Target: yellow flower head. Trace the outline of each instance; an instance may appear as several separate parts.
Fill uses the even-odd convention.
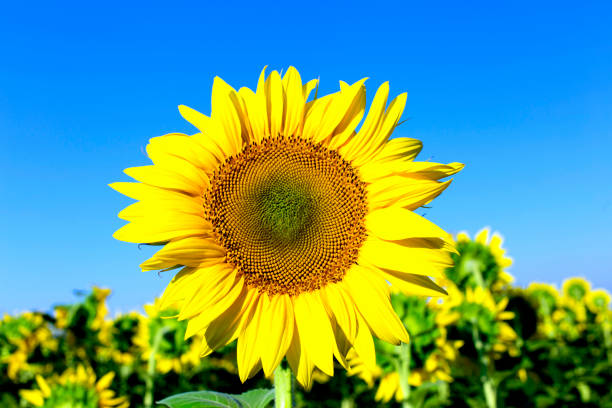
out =
[[[315,367],[333,376],[333,356],[344,366],[347,351],[354,345],[362,356],[374,357],[371,334],[393,343],[408,341],[407,333],[390,306],[388,282],[409,293],[434,296],[442,291],[425,276],[440,276],[451,263],[452,240],[445,231],[413,212],[439,195],[451,181],[437,181],[459,172],[464,165],[414,162],[422,143],[410,138],[389,139],[401,117],[406,101],[405,92],[388,103],[389,85],[385,82],[377,91],[366,117],[365,78],[351,85],[341,82],[338,92],[307,101],[318,80],[303,83],[298,71],[291,66],[282,78],[278,71],[262,72],[255,91],[242,87],[238,92],[218,77],[214,79],[210,117],[185,106],[178,107],[182,116],[199,130],[192,136],[175,133],[152,139],[146,149],[154,165],[125,169],[126,173],[140,183],[112,183],[111,188],[139,201],[120,212],[119,217],[130,222],[114,234],[115,238],[129,242],[163,245],[159,252],[141,265],[143,271],[185,267],[172,279],[161,300],[161,307],[178,308],[178,320],[188,320],[187,336],[202,335],[201,355],[208,354],[236,339],[239,374],[243,382],[261,369],[269,377],[285,356],[301,384],[309,389]]]
[[[512,259],[504,255],[506,251],[502,248],[503,240],[502,236],[496,232],[490,237],[490,228],[485,228],[478,232],[473,240],[464,232],[457,234],[456,239],[457,253],[453,254],[454,266],[447,270],[447,277],[462,289],[479,286],[490,288],[493,292],[498,292],[513,282],[514,277],[504,269],[512,265]]]
[[[586,302],[587,306],[592,313],[597,314],[604,313],[609,310],[611,299],[610,294],[606,290],[602,289],[597,289],[591,291],[587,293],[586,298]]]
[[[583,301],[590,290],[590,283],[583,278],[579,277],[572,277],[574,278],[569,278],[564,281],[562,288],[564,296],[569,300],[577,302]]]
[[[487,340],[487,344],[491,346],[491,350],[496,353],[509,352],[513,357],[519,353],[516,344],[517,334],[507,321],[512,320],[515,316],[514,312],[506,310],[509,301],[509,297],[504,297],[497,301],[490,290],[481,287],[469,288],[463,294],[456,285],[449,283],[447,289],[449,296],[436,305],[439,309],[457,313],[461,316],[456,325],[463,327],[470,325],[476,325],[481,333]]]
[[[138,325],[137,332],[134,339],[134,344],[140,348],[142,359],[147,361],[153,352],[154,347],[157,347],[155,355],[157,370],[163,374],[173,371],[180,374],[186,367],[196,366],[199,362],[199,349],[196,337],[186,341],[185,336],[187,326],[186,322],[168,318],[177,315],[175,310],[161,310],[160,305],[160,299],[156,299],[154,303],[143,306],[148,317]]]
[[[460,317],[459,313],[446,309],[441,309],[435,304],[419,297],[394,294],[392,298],[393,306],[405,325],[411,337],[410,344],[398,347],[394,347],[376,340],[377,358],[378,366],[373,369],[367,366],[353,348],[349,354],[350,375],[357,375],[371,387],[375,378],[381,378],[375,399],[387,402],[394,396],[400,401],[404,396],[399,386],[398,367],[398,356],[408,354],[410,376],[407,380],[411,386],[418,386],[427,382],[435,382],[439,380],[447,382],[452,382],[450,363],[458,357],[458,349],[463,346],[463,340],[447,340],[447,326],[456,322]]]
[[[126,408],[130,405],[125,397],[115,397],[115,392],[109,389],[115,374],[111,371],[98,380],[92,369],[78,365],[77,369],[69,369],[60,376],[47,380],[40,376],[35,377],[39,389],[27,390],[21,390],[20,394],[23,399],[36,407],[50,408],[61,407],[106,408]]]
[[[33,371],[37,372],[40,367],[36,367],[31,366],[28,360],[36,351],[49,350],[56,350],[58,341],[54,338],[50,328],[44,318],[40,313],[30,312],[26,312],[16,316],[5,315],[0,324],[0,363],[8,364],[7,371],[8,377],[12,380],[16,380],[20,372],[25,371]]]
[[[106,321],[100,334],[100,337],[104,346],[101,351],[109,355],[112,360],[119,364],[130,365],[136,360],[140,358],[141,349],[135,342],[142,330],[141,327],[146,324],[144,317],[140,313],[134,312],[129,313],[118,316],[111,321]]]

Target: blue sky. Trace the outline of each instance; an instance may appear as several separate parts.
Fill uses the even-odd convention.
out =
[[[409,93],[403,123],[395,135],[420,138],[425,144],[420,160],[467,163],[452,185],[425,213],[450,232],[474,232],[487,225],[505,235],[506,246],[515,263],[511,270],[520,285],[536,280],[560,284],[564,278],[581,274],[598,286],[612,289],[612,190],[609,179],[612,172],[612,34],[610,2],[590,2],[578,8],[558,2],[515,2],[511,4],[423,2],[344,2],[276,3],[209,5],[202,2],[173,2],[172,8],[148,3],[103,2],[104,8],[88,3],[12,2],[4,5],[0,18],[0,170],[0,241],[3,257],[0,267],[0,313],[43,308],[73,299],[72,289],[85,289],[94,284],[112,288],[111,310],[132,310],[153,299],[166,285],[170,276],[139,272],[138,266],[152,251],[114,240],[111,235],[122,223],[115,214],[131,201],[107,187],[109,182],[127,180],[122,169],[148,163],[143,149],[149,138],[171,132],[194,131],[179,115],[176,106],[183,103],[209,114],[212,80],[217,74],[235,87],[254,86],[264,64],[278,70],[294,64],[306,79],[321,77],[321,93],[336,91],[339,80],[351,82],[367,76],[368,96],[380,83],[389,80],[392,94]]]

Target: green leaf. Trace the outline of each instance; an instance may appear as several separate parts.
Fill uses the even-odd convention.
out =
[[[268,389],[256,389],[244,393],[234,397],[240,400],[244,408],[265,408],[270,402],[274,400],[275,393],[274,389],[266,390]]]
[[[190,392],[174,395],[166,398],[158,402],[158,404],[163,404],[170,408],[261,408],[265,408],[274,398],[274,390],[260,389],[255,389],[239,395],[228,394],[212,391],[202,391]]]

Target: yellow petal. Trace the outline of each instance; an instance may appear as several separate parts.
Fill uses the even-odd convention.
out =
[[[375,133],[379,127],[384,115],[386,105],[389,91],[389,83],[385,81],[378,89],[373,100],[365,120],[356,136],[350,139],[346,145],[339,149],[342,154],[347,160],[352,161],[359,153],[366,146],[370,143],[370,139],[374,138]]]
[[[180,160],[185,166],[171,170],[157,166],[145,166],[128,168],[124,170],[127,175],[141,182],[157,187],[181,191],[191,195],[202,195],[209,184],[208,178],[203,172],[199,172],[191,165],[184,161]]]
[[[310,354],[312,350],[308,349],[301,340],[299,335],[299,331],[296,326],[293,331],[294,333],[293,339],[287,353],[287,360],[292,370],[296,376],[296,380],[303,386],[306,391],[310,390],[312,386],[312,376],[314,368],[314,363]]]
[[[216,319],[221,315],[243,294],[244,282],[243,277],[235,276],[233,280],[230,280],[230,285],[223,288],[219,288],[214,300],[209,302],[210,306],[199,310],[199,314],[194,316],[189,319],[188,325],[185,336],[187,338],[203,330],[211,324]],[[190,315],[197,310],[195,308],[188,311],[185,315]]]
[[[319,131],[320,124],[327,112],[328,108],[337,94],[331,94],[314,100],[306,105],[306,111],[302,133],[301,137],[307,140],[312,140]]]
[[[322,291],[321,297],[325,300],[325,304],[329,311],[333,316],[345,335],[348,341],[352,344],[355,340],[357,333],[357,323],[355,310],[349,295],[345,291],[341,285],[337,284],[328,284]]]
[[[270,129],[270,134],[272,137],[276,137],[282,134],[284,113],[284,93],[280,76],[277,71],[272,71],[266,82],[266,93],[268,105],[267,105],[269,117]]]
[[[305,292],[293,298],[294,306],[295,318],[300,340],[304,348],[308,349],[309,354],[314,364],[326,374],[332,376],[333,374],[333,342],[335,338],[330,322],[318,292]]]
[[[350,109],[363,92],[363,84],[367,78],[361,80],[335,95],[328,107],[322,119],[313,135],[313,141],[316,143],[327,139],[332,136],[335,130],[342,121],[347,116],[347,112],[354,116],[357,113]],[[353,118],[351,117],[346,120],[350,123]]]
[[[42,376],[38,375],[36,375],[36,381],[44,397],[47,398],[51,395],[51,390],[49,386]]]
[[[389,288],[386,282],[378,277],[371,271],[358,265],[353,265],[343,279],[343,283],[348,287],[348,291],[359,309],[359,311],[374,334],[381,339],[393,344],[398,344],[402,341],[408,343],[408,335],[404,326],[391,306],[389,294]]]
[[[303,98],[305,102],[308,98],[311,92],[318,87],[319,80],[317,79],[313,79],[304,84],[302,88],[303,90]]]
[[[428,237],[429,238],[440,238],[448,242],[453,243],[452,236],[430,221],[415,213],[400,207],[389,207],[370,212],[366,217],[366,228],[376,236],[385,240],[400,240],[408,238]]]
[[[190,216],[198,217],[192,221],[196,224],[200,224],[205,215],[201,199],[187,196],[180,194],[174,194],[174,196],[163,199],[153,200],[149,199],[140,202],[134,203],[119,212],[118,217],[125,220],[132,221],[141,221],[145,223],[158,223],[166,221],[175,222],[177,217]]]
[[[192,297],[194,292],[201,286],[202,280],[206,278],[202,268],[185,267],[175,275],[166,288],[158,303],[158,307],[163,310],[180,301],[180,303]],[[148,314],[148,305],[145,305],[145,310]]]
[[[399,176],[391,176],[383,179],[379,180],[367,186],[369,203],[370,208],[373,209],[392,206],[398,206],[413,210],[429,203],[446,189],[452,180],[441,182],[415,179]]]
[[[233,265],[227,264],[218,264],[216,265],[199,269],[203,277],[201,285],[186,302],[179,315],[179,320],[190,318],[210,308],[214,308],[215,304],[218,302],[236,286],[241,284]]]
[[[247,88],[241,88],[239,91],[239,95],[243,98],[248,115],[248,119],[252,130],[251,139],[254,143],[259,143],[264,137],[269,135],[267,112],[265,93],[256,94],[251,90]]]
[[[230,307],[208,326],[202,334],[203,336],[200,355],[205,356],[209,354],[214,350],[224,346],[235,340],[239,335],[244,327],[250,320],[257,300],[259,296],[257,289],[249,289],[244,285],[242,293]]]
[[[392,287],[394,287],[406,295],[412,296],[437,297],[444,295],[448,295],[446,291],[435,283],[429,278],[425,276],[378,268],[372,265],[368,265],[368,267],[376,272],[384,279],[390,283]]]
[[[285,117],[283,134],[287,137],[296,135],[301,128],[304,117],[305,101],[302,85],[302,81],[299,72],[291,65],[283,78],[283,84],[285,91],[286,98],[285,109]]]
[[[44,405],[44,399],[41,391],[37,390],[20,390],[19,393],[21,397],[30,403],[38,407],[40,407]]]
[[[189,237],[172,241],[167,244],[150,259],[141,264],[142,270],[157,270],[166,269],[177,265],[190,266],[196,266],[211,258],[223,258],[225,255],[225,249],[215,243],[212,239],[201,237]]]
[[[100,392],[109,388],[114,378],[115,374],[114,372],[110,372],[106,374],[97,382],[96,387],[96,391]]]
[[[404,93],[397,96],[389,105],[379,127],[374,134],[370,135],[365,134],[362,136],[361,128],[356,137],[363,137],[368,140],[366,143],[352,162],[353,162],[355,166],[359,166],[370,161],[372,157],[375,157],[377,153],[381,151],[393,131],[397,125],[403,112],[408,94]]]
[[[476,234],[475,241],[483,245],[487,245],[487,242],[489,238],[489,232],[490,232],[489,228],[485,228],[480,231]]]
[[[260,364],[261,352],[260,350],[269,345],[261,340],[261,330],[263,314],[263,310],[269,305],[269,297],[265,294],[260,297],[258,302],[254,307],[254,312],[251,319],[244,328],[238,339],[237,350],[237,361],[240,380],[243,382],[254,375],[258,370]]]
[[[233,142],[226,137],[225,131],[220,123],[193,109],[184,105],[179,105],[179,111],[183,118],[189,122],[202,132],[193,136],[194,139],[213,152],[220,162],[224,161],[227,157],[234,155],[238,152],[237,148]]]
[[[394,175],[398,175],[415,179],[436,180],[448,177],[458,172],[464,168],[464,165],[460,163],[450,163],[446,165],[432,162],[421,162],[401,161],[398,160],[394,161],[388,161],[383,163],[374,161],[369,162],[360,167],[359,170],[362,180],[371,183],[378,179]]]
[[[163,167],[166,166],[165,161],[168,157],[175,157],[187,161],[208,173],[212,173],[219,164],[218,160],[213,151],[206,148],[194,138],[183,134],[170,134],[150,139],[147,152],[153,163],[158,164]]]
[[[169,222],[157,225],[153,225],[149,223],[132,222],[122,227],[113,234],[113,238],[123,241],[135,243],[158,243],[191,236],[209,234],[212,230],[212,226],[204,220],[191,219],[184,217],[171,223]]]
[[[242,149],[243,141],[242,129],[239,114],[239,107],[238,96],[235,90],[219,77],[215,77],[213,84],[211,103],[211,118],[218,123],[223,130],[226,139],[232,147],[233,151],[238,152]]]
[[[363,167],[367,166],[371,163],[374,165],[378,165],[398,160],[410,162],[413,161],[420,152],[422,148],[422,142],[416,139],[404,137],[396,137],[398,138],[391,139],[386,142],[383,147],[376,155],[371,162],[367,163],[362,166]]]
[[[137,200],[150,200],[155,202],[171,200],[188,200],[197,203],[197,205],[201,206],[203,202],[201,197],[195,197],[179,192],[152,186],[147,184],[132,182],[118,182],[109,184],[109,186],[120,193]]]
[[[365,87],[362,83],[351,104],[348,109],[346,114],[334,131],[334,134],[328,146],[332,149],[338,150],[347,143],[350,139],[355,137],[355,129],[362,119],[365,113],[366,97],[366,92]],[[353,90],[349,88],[345,92],[350,92]]]
[[[354,346],[356,352],[370,371],[373,371],[377,369],[375,348],[372,336],[371,331],[365,320],[360,313],[356,313],[358,329],[357,327],[357,335],[355,339]]]
[[[292,302],[288,295],[275,295],[270,300],[269,306],[263,312],[261,327],[258,328],[261,338],[257,340],[265,344],[261,351],[263,369],[266,377],[270,377],[287,352],[293,337],[293,330],[295,323]]]
[[[452,261],[447,251],[415,246],[408,246],[398,243],[381,240],[370,236],[365,242],[359,252],[360,261],[362,258],[365,264],[371,264],[384,269],[420,275],[425,275],[437,277],[444,277],[443,273],[446,268],[452,266]]]

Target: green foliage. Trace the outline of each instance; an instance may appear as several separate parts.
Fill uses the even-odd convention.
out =
[[[337,364],[333,378],[316,372],[312,391],[295,390],[294,398],[297,407],[306,408],[390,406],[433,407],[612,407],[612,314],[609,294],[602,290],[591,290],[588,282],[578,278],[566,281],[562,291],[547,284],[532,284],[526,289],[511,286],[505,267],[510,263],[503,255],[499,239],[494,236],[489,244],[488,238],[459,240],[455,266],[447,272],[448,282],[438,282],[445,287],[450,296],[440,301],[392,293],[391,302],[410,335],[411,345],[402,347],[375,340],[378,372],[349,373]],[[9,408],[28,407],[19,391],[39,389],[37,375],[51,381],[67,370],[81,365],[90,369],[98,379],[111,372],[116,375],[109,387],[119,397],[126,396],[133,408],[145,406],[145,394],[164,407],[269,407],[274,397],[270,382],[261,373],[243,384],[238,379],[236,361],[236,343],[231,344],[201,360],[194,351],[193,340],[184,340],[186,323],[163,315],[131,313],[109,318],[105,304],[109,291],[96,288],[88,293],[78,292],[75,303],[57,306],[52,313],[27,313],[4,317],[0,323],[0,406]],[[96,399],[90,388],[65,385],[56,387],[45,401],[45,407],[94,407]],[[410,377],[409,396],[398,396],[397,373]],[[394,374],[396,383],[388,381]]]
[[[226,394],[212,391],[189,392],[176,395],[166,398],[158,402],[170,408],[263,408],[267,407],[274,398],[274,390],[259,389],[255,389],[239,395]]]

